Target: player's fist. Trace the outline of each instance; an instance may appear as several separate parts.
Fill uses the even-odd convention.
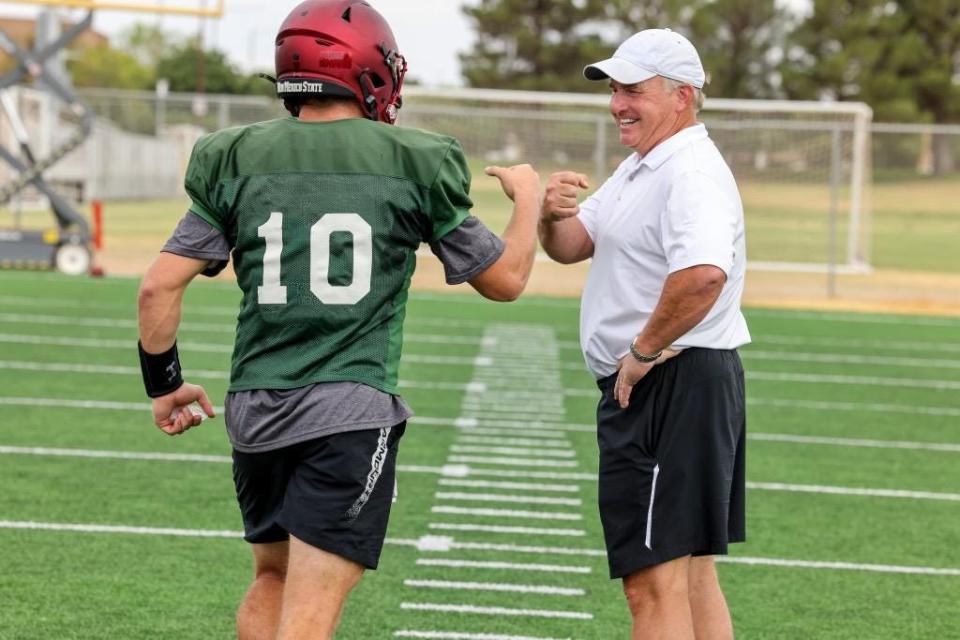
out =
[[[542,216],[545,220],[556,221],[574,216],[579,213],[578,196],[580,191],[589,187],[589,182],[586,175],[570,171],[554,172],[548,181],[542,206]]]
[[[521,164],[508,167],[490,166],[485,168],[485,174],[499,179],[504,192],[511,200],[516,200],[517,195],[538,195],[540,186],[538,174],[530,164]]]
[[[201,423],[204,415],[194,410],[191,406],[194,402],[199,404],[208,417],[215,417],[215,412],[203,387],[185,382],[182,386],[172,393],[152,399],[152,406],[154,419],[156,426],[169,435],[177,435]]]

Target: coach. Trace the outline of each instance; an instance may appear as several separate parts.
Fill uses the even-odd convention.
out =
[[[751,340],[740,307],[745,268],[743,211],[735,180],[697,115],[703,101],[704,70],[695,48],[686,38],[668,29],[650,29],[628,38],[610,58],[584,68],[586,79],[610,82],[610,110],[618,126],[621,144],[635,150],[591,197],[578,207],[577,194],[589,186],[585,175],[559,172],[549,178],[538,235],[547,253],[558,262],[571,263],[593,258],[582,298],[580,333],[585,360],[598,381],[599,506],[612,578],[621,578],[633,621],[633,638],[724,639],[733,637],[730,615],[717,578],[712,555],[726,553],[728,543],[744,541],[744,465],[745,405],[743,371],[736,349]]]

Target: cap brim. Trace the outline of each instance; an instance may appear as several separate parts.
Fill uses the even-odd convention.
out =
[[[586,66],[583,71],[585,79],[597,81],[609,78],[621,84],[635,84],[649,79],[657,75],[656,73],[632,63],[624,59],[614,57]]]

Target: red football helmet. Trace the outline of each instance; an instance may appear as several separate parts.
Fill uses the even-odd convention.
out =
[[[401,90],[407,66],[404,58],[398,53],[395,38],[387,22],[368,2],[361,0],[307,0],[296,7],[283,22],[276,38],[275,64],[278,96],[282,99],[322,95],[351,96],[357,99],[367,118],[393,124],[402,103]]]

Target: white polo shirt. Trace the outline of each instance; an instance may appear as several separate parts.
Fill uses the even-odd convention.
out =
[[[717,266],[728,275],[722,293],[704,320],[672,345],[676,350],[691,347],[731,349],[750,343],[750,336],[740,308],[746,264],[742,202],[732,173],[702,124],[685,128],[640,157],[636,152],[622,162],[613,175],[582,205],[578,217],[596,246],[582,297],[580,329],[581,345],[587,364],[597,379],[612,375],[656,307],[667,275],[695,265],[709,264]]]

